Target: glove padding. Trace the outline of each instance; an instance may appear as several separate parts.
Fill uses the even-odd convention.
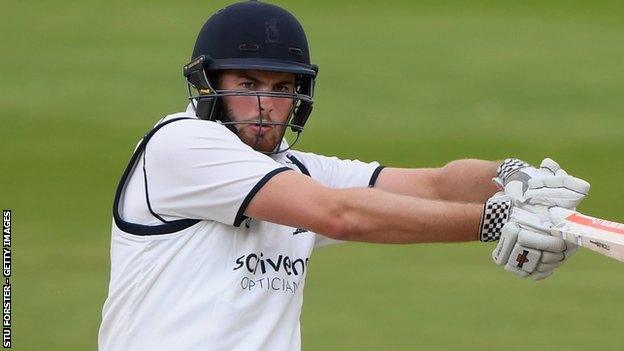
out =
[[[508,222],[524,223],[524,224],[534,228],[538,228],[547,233],[552,221],[548,214],[548,209],[542,206],[533,207],[533,212],[525,209],[520,206],[524,205],[521,202],[502,192],[498,192],[486,202],[481,221],[479,231],[479,239],[484,242],[497,241],[501,236],[503,226]]]
[[[541,280],[551,275],[555,269],[559,266],[576,251],[577,247],[576,245],[552,236],[547,232],[524,226],[514,221],[510,221],[505,224],[502,229],[502,234],[497,246],[492,254],[492,258],[497,265],[504,265],[506,270],[515,274],[521,277],[530,277],[536,280]]]
[[[493,260],[498,265],[504,265],[506,270],[523,277],[531,277],[536,280],[544,279],[552,274],[553,270],[561,264],[576,251],[576,245],[550,235],[550,229],[553,223],[558,223],[563,215],[560,211],[571,212],[558,207],[549,209],[544,206],[532,206],[522,203],[503,193],[498,193],[488,200],[485,206],[480,228],[480,241],[487,241],[500,240],[492,254]]]
[[[524,198],[527,203],[535,205],[543,205],[549,207],[562,207],[568,209],[575,209],[587,195],[590,188],[590,184],[582,179],[568,175],[566,171],[559,169],[553,176],[547,177],[530,179],[528,183],[528,188],[524,194]]]
[[[570,175],[560,167],[558,163],[547,157],[541,163],[539,169],[535,168],[524,162],[516,159],[506,159],[500,166],[496,176],[493,180],[508,195],[517,200],[534,205],[541,205],[549,207],[561,207],[569,209],[575,209],[588,193],[590,186],[588,182]]]

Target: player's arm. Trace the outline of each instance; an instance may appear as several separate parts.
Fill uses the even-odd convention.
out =
[[[295,227],[304,228],[337,240],[390,243],[451,242],[477,240],[483,205],[443,201],[396,194],[372,188],[331,189],[323,186],[310,178],[294,172],[283,172],[270,179],[255,195],[246,208],[245,216]]]
[[[383,168],[376,182],[375,188],[398,194],[442,200],[468,202],[476,202],[483,203],[498,190],[491,180],[496,176],[500,161],[489,161],[470,159],[453,161],[440,168],[407,169],[401,168]]]
[[[322,186],[310,178],[293,172],[283,172],[270,179],[254,196],[245,211],[247,216],[263,220],[311,230],[337,240],[389,243],[451,242],[477,240],[488,241],[501,240],[492,254],[495,262],[521,277],[529,276],[537,280],[546,278],[575,250],[562,240],[545,234],[539,229],[529,228],[543,228],[550,219],[530,210],[522,209],[511,196],[499,193],[489,199],[484,206],[479,204],[443,201],[390,193],[379,189],[367,188],[333,189]],[[570,178],[561,174],[544,180],[538,191],[543,192],[533,200],[568,201],[568,197],[560,193]],[[527,228],[520,227],[527,223],[533,224]],[[567,193],[576,193],[571,189]]]

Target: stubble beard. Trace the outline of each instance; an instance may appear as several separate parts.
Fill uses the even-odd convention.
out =
[[[246,144],[255,150],[260,152],[269,153],[273,152],[281,142],[285,126],[272,125],[272,129],[268,132],[260,134],[255,132],[249,128],[249,124],[241,124],[236,126],[239,138]]]
[[[241,124],[235,124],[234,126],[237,131],[237,136],[247,145],[259,152],[268,153],[274,152],[283,139],[286,126],[278,125],[271,125],[271,130],[267,132],[263,133],[254,132],[250,127],[255,121],[259,121],[261,118],[254,118],[247,120],[253,123],[245,123],[245,120],[239,121],[234,118],[232,113],[226,104],[224,111],[230,122],[241,122]]]

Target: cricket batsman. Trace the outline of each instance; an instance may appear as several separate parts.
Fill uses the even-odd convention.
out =
[[[238,2],[214,13],[201,28],[189,63],[182,68],[191,94],[187,110],[164,117],[140,140],[119,182],[114,199],[111,250],[111,273],[108,297],[104,305],[99,333],[100,351],[213,350],[301,350],[300,316],[305,282],[313,249],[325,245],[348,241],[395,244],[439,242],[499,241],[493,253],[494,262],[517,276],[544,279],[574,252],[574,245],[519,223],[533,223],[539,229],[554,221],[552,207],[574,209],[589,191],[589,183],[567,174],[556,162],[546,158],[537,169],[513,157],[504,161],[455,160],[440,168],[403,169],[315,154],[292,149],[311,115],[318,67],[311,63],[307,38],[299,21],[284,8],[257,1]]]

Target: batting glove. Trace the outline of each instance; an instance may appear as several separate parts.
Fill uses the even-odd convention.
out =
[[[567,242],[559,238],[557,238],[531,228],[527,228],[516,222],[511,221],[506,223],[502,230],[502,235],[497,246],[493,252],[492,257],[495,263],[504,267],[504,269],[521,277],[530,277],[536,280],[540,280],[549,277],[557,267],[564,263],[566,259],[572,255],[576,250],[576,245]]]
[[[552,274],[554,269],[560,265],[576,251],[577,246],[550,235],[550,227],[553,220],[547,211],[522,204],[508,195],[502,193],[498,193],[485,204],[480,227],[480,240],[485,242],[499,240],[498,244],[492,254],[495,264],[504,266],[506,270],[522,277],[531,277],[536,280],[544,279]]]
[[[575,209],[588,193],[590,186],[588,182],[570,175],[560,167],[558,163],[549,158],[545,158],[538,169],[523,161],[516,159],[505,159],[498,168],[497,175],[493,180],[506,194],[516,199],[529,204],[550,207],[561,207],[569,209]]]

